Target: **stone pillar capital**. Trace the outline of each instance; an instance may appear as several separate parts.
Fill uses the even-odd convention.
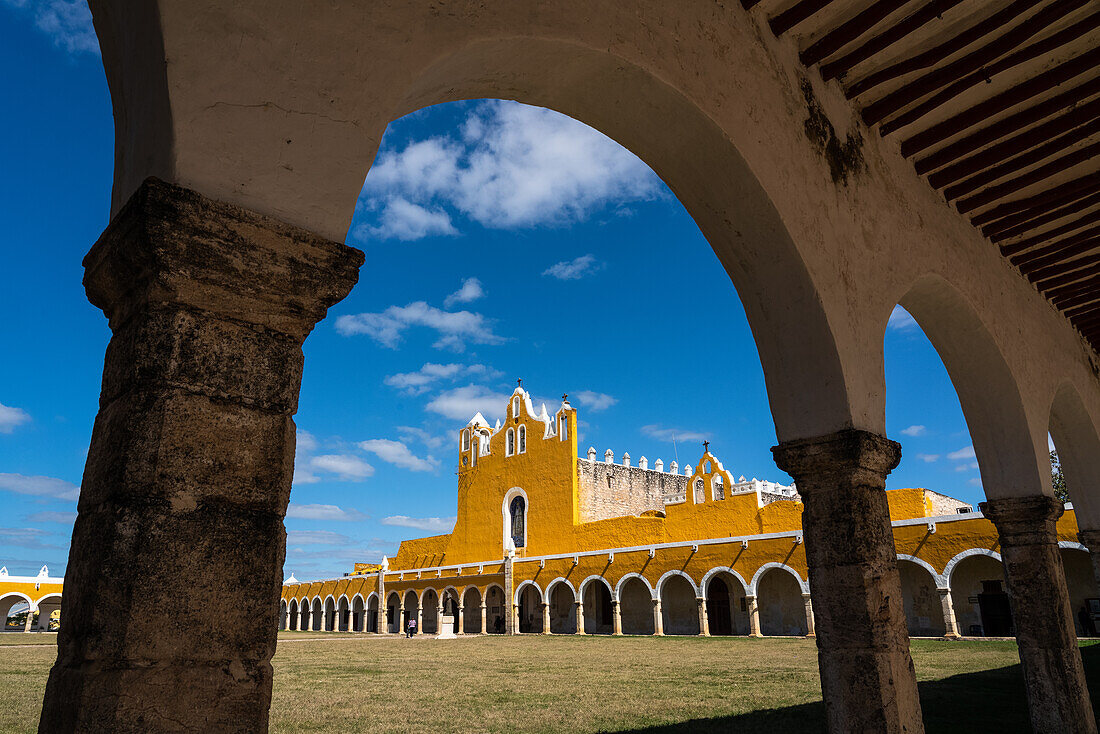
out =
[[[795,478],[800,494],[824,486],[836,487],[854,483],[861,485],[883,488],[886,476],[900,463],[901,445],[878,434],[856,429],[846,429],[826,436],[784,442],[771,449],[777,466]]]
[[[152,178],[146,180],[116,215],[84,259],[84,283],[89,300],[106,313],[113,331],[138,313],[168,304],[229,317],[303,340],[330,307],[346,296],[357,280],[364,257],[360,251],[264,215],[206,197],[194,191]]]
[[[995,499],[980,504],[979,509],[997,528],[1002,545],[1030,545],[1038,543],[1049,543],[1056,534],[1055,523],[1065,510],[1062,504],[1057,498],[1044,495],[1031,495],[1033,496]]]

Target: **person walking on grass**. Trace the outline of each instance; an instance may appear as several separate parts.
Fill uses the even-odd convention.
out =
[[[410,638],[416,634],[416,623],[415,619],[409,619],[407,627],[407,637]]]

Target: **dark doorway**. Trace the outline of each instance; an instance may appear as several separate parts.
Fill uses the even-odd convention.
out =
[[[733,635],[729,588],[721,578],[712,578],[708,585],[707,594],[707,617],[710,635]]]
[[[982,581],[983,591],[978,596],[978,600],[984,635],[988,637],[1008,637],[1013,635],[1012,629],[1013,625],[1009,597],[1002,588],[1002,581]]]

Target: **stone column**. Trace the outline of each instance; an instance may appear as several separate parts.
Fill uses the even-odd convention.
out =
[[[487,607],[483,602],[480,606],[480,617],[481,621],[480,630],[480,634],[487,634]]]
[[[542,634],[550,634],[550,606],[548,602],[543,602],[542,607]]]
[[[24,625],[23,633],[30,633],[33,628],[33,622],[34,612],[33,608],[28,607],[28,611],[26,619]]]
[[[296,410],[303,362],[302,343],[313,327],[355,285],[363,253],[266,216],[206,198],[193,191],[149,178],[118,212],[84,260],[84,284],[90,301],[105,312],[113,335],[106,353],[101,395],[86,464],[66,574],[58,658],[50,673],[40,724],[41,731],[119,731],[194,730],[237,732],[267,730],[285,538],[283,522],[293,474]]]
[[[663,615],[661,602],[659,598],[655,598],[653,601],[654,627],[654,632],[655,636],[664,636],[663,625]]]
[[[510,604],[512,623],[512,630],[511,634],[515,635],[519,633],[520,628],[519,619],[520,607],[516,604]]]
[[[709,624],[706,601],[705,597],[696,597],[699,628],[699,636],[710,636],[709,629]]]
[[[1087,547],[1092,565],[1097,586],[1100,587],[1100,530],[1083,530],[1078,533],[1078,538],[1081,543]],[[1081,519],[1080,514],[1077,519]]]
[[[1075,632],[1064,571],[1058,546],[1056,522],[1065,509],[1056,498],[1039,495],[1026,497],[991,500],[980,506],[982,512],[997,527],[1027,693],[1032,727],[1035,732],[1097,732]]]
[[[514,550],[510,553],[506,553],[504,560],[504,598],[505,634],[512,635],[518,634],[518,626],[516,623],[516,613],[514,607],[515,592],[513,563],[514,561]]]
[[[461,635],[465,634],[464,627],[464,605],[457,606],[457,620],[456,618],[457,629],[456,634]]]
[[[423,609],[422,604],[418,603],[417,608],[416,628],[416,632],[419,634],[423,633]]]
[[[407,620],[405,620],[405,612],[403,604],[403,598],[396,607],[395,616],[395,621],[394,625],[396,634],[405,634],[405,627],[407,624]]]
[[[383,634],[388,633],[388,625],[386,621],[386,617],[388,610],[388,604],[386,596],[385,571],[381,569],[377,575],[378,611],[376,621],[376,634]],[[368,627],[369,612],[369,603],[365,602],[364,606],[363,631],[367,631]]]
[[[583,602],[577,600],[575,603],[576,608],[577,630],[577,635],[585,635],[584,610]]]
[[[960,638],[950,588],[937,588],[940,599],[945,628],[945,638],[951,640],[956,640]]]
[[[622,636],[622,627],[620,602],[617,600],[612,600],[613,633],[613,636]]]
[[[802,596],[804,605],[807,631],[807,635],[805,636],[812,638],[816,636],[815,631],[815,623],[813,610],[812,606],[811,595],[805,592]]]
[[[442,618],[444,613],[444,608],[442,602],[437,608],[436,623],[436,627],[435,634],[441,634],[443,631],[443,622]]]
[[[748,612],[750,632],[749,637],[762,637],[758,604],[756,595],[745,595]]]
[[[820,675],[828,730],[833,733],[859,731],[920,733],[924,731],[913,663],[910,655],[894,541],[885,491],[885,478],[900,460],[901,450],[898,444],[874,433],[851,429],[822,437],[786,442],[772,449],[778,466],[793,476],[803,500],[803,529],[810,584],[815,592]]]

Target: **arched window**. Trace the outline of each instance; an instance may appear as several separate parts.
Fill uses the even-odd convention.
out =
[[[520,406],[520,399],[518,395],[513,398],[512,409],[512,418],[519,418]]]
[[[695,499],[696,503],[705,501],[704,490],[705,492],[703,479],[697,479],[694,484],[694,489]]]
[[[523,496],[517,496],[511,502],[509,507],[510,521],[510,530],[513,543],[516,548],[521,548],[525,546],[525,538],[526,534],[525,523],[526,506]]]
[[[719,500],[724,499],[725,495],[724,490],[724,479],[720,476],[715,476],[713,482],[713,495],[714,499]]]
[[[469,429],[465,429],[462,431],[461,446],[461,450],[465,451],[469,450],[470,444],[470,434]]]
[[[559,418],[559,432],[560,440],[564,441],[568,439],[568,428],[569,426],[568,415],[562,414]]]
[[[512,456],[515,451],[515,435],[513,429],[509,428],[506,433],[506,449],[505,456]]]
[[[518,453],[525,453],[526,449],[526,429],[524,425],[520,425],[518,429]]]
[[[476,435],[473,439],[473,450],[471,453],[471,466],[476,466],[478,458],[480,451],[480,439]]]

